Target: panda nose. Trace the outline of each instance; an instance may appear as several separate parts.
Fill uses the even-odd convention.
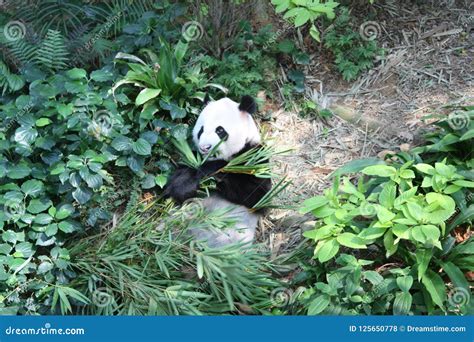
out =
[[[200,145],[199,148],[201,152],[205,153],[209,152],[210,148],[211,150],[212,145],[208,144],[206,145]]]

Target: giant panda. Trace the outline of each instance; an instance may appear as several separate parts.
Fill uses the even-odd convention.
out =
[[[256,110],[256,104],[253,98],[249,96],[243,96],[239,104],[228,98],[224,98],[206,103],[198,118],[192,131],[193,141],[196,149],[204,157],[213,151],[212,155],[207,160],[198,170],[185,166],[179,166],[170,177],[164,190],[165,195],[172,198],[179,203],[196,197],[201,179],[212,175],[216,181],[216,190],[209,197],[202,199],[200,203],[205,211],[209,212],[221,209],[235,223],[232,227],[218,230],[204,227],[191,227],[189,230],[194,237],[200,240],[205,240],[210,247],[220,247],[235,243],[249,243],[254,240],[255,232],[262,211],[253,211],[249,210],[271,189],[271,180],[267,178],[258,178],[252,175],[245,174],[216,172],[226,165],[229,160],[261,144],[260,133],[252,116]]]

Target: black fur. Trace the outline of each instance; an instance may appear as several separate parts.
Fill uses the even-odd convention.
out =
[[[212,175],[217,181],[217,186],[216,193],[233,203],[246,206],[248,208],[252,208],[271,189],[271,180],[244,174],[216,172],[225,166],[227,162],[223,160],[213,160],[205,163],[197,170],[184,166],[178,168],[173,174],[167,184],[165,190],[165,195],[171,197],[181,203],[190,198],[196,197],[197,192],[199,185],[201,179]],[[245,152],[256,146],[247,145],[241,150],[235,156]]]
[[[254,114],[256,111],[257,107],[255,101],[251,96],[245,95],[242,98],[238,108],[241,112],[242,111],[246,112],[250,114]]]
[[[208,104],[208,101],[209,103],[211,99],[210,98],[210,97],[208,93],[206,93],[204,98],[203,100],[203,104],[204,106]]]

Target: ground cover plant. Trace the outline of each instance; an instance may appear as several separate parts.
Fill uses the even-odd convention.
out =
[[[472,236],[457,242],[453,230],[469,231],[472,224],[474,203],[472,194],[474,187],[472,168],[472,149],[455,149],[452,145],[464,140],[470,145],[474,127],[469,119],[460,127],[452,128],[454,120],[451,116],[436,123],[442,128],[428,134],[426,138],[435,143],[416,148],[413,154],[404,153],[393,161],[367,166],[358,161],[341,168],[334,180],[333,186],[325,191],[324,195],[306,200],[301,209],[303,213],[311,212],[318,220],[315,229],[306,231],[303,235],[315,243],[314,257],[320,265],[306,281],[318,280],[300,296],[307,314],[352,314],[440,314],[444,313],[467,314],[472,311],[470,284],[465,274],[472,269]],[[465,107],[454,113],[459,118],[473,118],[472,107]],[[341,179],[343,173],[360,171],[354,182],[346,176]]]

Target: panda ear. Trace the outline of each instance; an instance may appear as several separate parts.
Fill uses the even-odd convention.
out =
[[[211,100],[209,95],[206,91],[206,93],[203,100],[203,105],[207,105],[210,100]]]
[[[245,94],[242,98],[238,108],[241,111],[246,112],[250,114],[254,114],[255,113],[257,108],[255,100],[250,96],[246,95]]]

